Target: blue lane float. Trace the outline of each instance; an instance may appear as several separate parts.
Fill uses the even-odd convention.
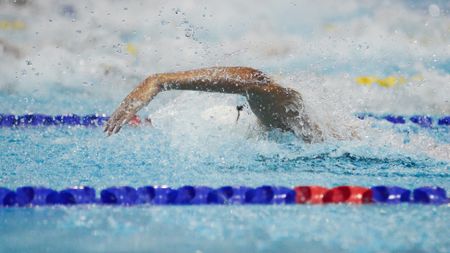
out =
[[[12,127],[16,125],[16,116],[14,115],[0,115],[0,126],[7,127]]]
[[[156,192],[154,187],[150,186],[146,186],[142,187],[139,187],[137,190],[138,198],[138,202],[144,204],[151,204],[154,199],[156,195]]]
[[[219,204],[242,204],[246,203],[246,193],[253,188],[242,186],[223,186],[213,191],[208,197],[208,203]]]
[[[12,206],[16,204],[16,194],[15,192],[3,187],[0,187],[0,206]]]
[[[101,203],[105,204],[118,205],[134,205],[137,203],[138,197],[137,191],[133,187],[127,186],[124,186],[120,187],[112,187],[102,190],[100,195],[101,197]]]
[[[399,203],[410,202],[411,191],[410,190],[395,186],[376,186],[371,188],[372,192],[372,201],[376,203],[398,204]]]
[[[58,196],[58,200],[60,204],[66,205],[85,204],[91,204],[96,203],[96,193],[94,188],[88,187],[75,187],[71,188],[68,188],[63,190],[59,192]]]
[[[445,116],[447,117],[443,117],[438,120],[438,125],[445,125],[449,126],[450,124],[450,116]]]
[[[159,187],[154,187],[155,191],[155,194],[154,199],[148,204],[163,205],[168,205],[173,204],[175,203],[176,191],[176,190],[166,186],[161,186]]]
[[[257,187],[257,188],[247,191],[246,196],[246,200],[245,198],[246,203],[255,204],[294,204],[295,202],[296,194],[293,189],[285,187],[275,187],[266,185],[266,186]]]
[[[433,123],[433,118],[428,116],[424,116],[416,115],[411,117],[410,116],[410,121],[416,124],[417,124],[422,127],[432,127]]]
[[[212,192],[212,188],[203,186],[197,186],[199,187],[191,186],[185,186],[178,188],[177,191],[174,191],[176,196],[175,195],[174,204],[185,205],[211,204],[208,200],[208,198]]]
[[[387,115],[388,116],[384,116],[383,118],[388,121],[394,124],[405,124],[406,122],[404,117],[403,116],[399,116]]]
[[[144,186],[136,189],[130,186],[110,187],[100,191],[100,198],[96,199],[96,192],[94,188],[85,186],[68,188],[58,191],[44,187],[26,186],[18,188],[14,191],[0,186],[0,207],[11,207],[15,206],[24,207],[55,205],[63,205],[67,206],[88,204],[111,205],[122,206],[145,205],[272,205],[305,204],[302,198],[298,198],[295,189],[309,187],[307,186],[298,186],[293,188],[278,186],[263,185],[255,188],[243,186],[225,186],[214,189],[206,186],[193,186],[188,185],[177,188],[171,188],[167,186]],[[412,191],[398,186],[385,186],[381,185],[368,188],[357,186],[342,186],[329,189],[321,187],[322,191],[319,198],[311,204],[335,203],[350,204],[368,204],[372,203],[393,204],[407,203],[412,204],[427,204],[436,205],[449,204],[445,189],[440,187],[430,186],[417,188]],[[332,193],[340,188],[353,189],[355,196],[345,199],[338,195],[336,200],[330,201],[326,200],[327,193]],[[369,199],[361,200],[361,189],[368,193]]]
[[[420,187],[422,188],[418,188],[413,191],[413,200],[415,203],[430,204],[440,204],[447,203],[448,201],[445,189],[444,189],[440,187]]]

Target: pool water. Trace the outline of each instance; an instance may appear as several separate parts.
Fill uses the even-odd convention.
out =
[[[291,134],[277,131],[265,132],[258,128],[253,114],[245,107],[237,124],[235,107],[247,103],[241,96],[188,92],[164,92],[139,114],[143,117],[151,116],[154,127],[126,127],[117,135],[106,137],[101,128],[69,127],[0,128],[0,186],[11,188],[27,185],[40,185],[60,190],[68,186],[87,185],[100,189],[112,186],[168,185],[174,187],[185,185],[204,185],[214,187],[229,185],[259,186],[264,184],[285,186],[308,185],[336,186],[341,185],[396,185],[410,189],[426,185],[435,185],[450,190],[450,129],[447,125],[424,128],[412,123],[397,125],[374,119],[358,120],[355,113],[364,112],[441,116],[450,115],[450,78],[448,41],[449,7],[445,1],[401,1],[390,3],[348,1],[337,6],[330,2],[283,2],[262,6],[250,1],[245,3],[216,1],[171,3],[153,2],[87,1],[83,4],[73,1],[36,3],[21,8],[0,1],[0,20],[22,20],[26,26],[0,30],[0,40],[18,48],[21,53],[16,55],[2,43],[0,70],[0,113],[90,114],[99,113],[111,114],[120,101],[142,78],[151,73],[218,65],[248,65],[262,69],[282,84],[302,91],[307,108],[322,128],[331,127],[344,136],[355,130],[359,138],[347,140],[329,139],[323,143],[306,144]],[[16,208],[0,208],[0,252],[352,252],[450,252],[450,210],[449,205],[368,205],[204,206],[148,206],[126,207],[96,206]],[[389,75],[399,79],[393,87],[357,84],[356,77],[371,75],[389,84]]]
[[[116,185],[140,186],[165,184],[175,187],[186,185],[206,185],[210,186],[237,185],[257,186],[267,184],[290,186],[316,184],[330,187],[344,184],[370,186],[385,184],[412,188],[424,185],[437,185],[450,189],[449,162],[399,150],[393,147],[375,146],[370,143],[355,141],[307,145],[287,134],[274,133],[267,137],[250,137],[240,131],[236,132],[215,126],[203,136],[193,130],[171,132],[156,128],[125,128],[121,134],[106,138],[101,128],[63,127],[0,129],[2,162],[1,185],[13,188],[24,185],[42,185],[58,189],[74,185],[88,185],[99,189]],[[384,205],[356,206],[343,205],[321,206],[169,206],[113,207],[95,206],[19,208],[0,208],[1,251],[72,251],[76,252],[93,251],[121,252],[126,251],[191,252],[244,252],[251,251],[318,252],[331,251],[336,252],[421,251],[446,252],[449,247],[448,237],[450,218],[449,206],[403,205],[396,206]],[[390,125],[384,127],[411,131],[412,136],[420,134],[441,136],[448,141],[449,129],[418,129],[413,125],[398,127]],[[402,133],[397,138],[404,138]]]

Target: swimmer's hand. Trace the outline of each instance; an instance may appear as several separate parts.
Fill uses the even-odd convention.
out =
[[[111,116],[105,126],[104,130],[109,136],[119,132],[123,125],[127,124],[136,114],[140,109],[147,105],[154,96],[161,91],[161,87],[157,84],[155,76],[151,76],[145,80],[137,87],[121,102],[119,106]]]
[[[104,131],[105,132],[110,136],[112,134],[118,133],[122,127],[124,125],[130,121],[135,115],[138,110],[143,107],[142,102],[138,101],[128,101],[124,100],[112,115],[106,124]]]

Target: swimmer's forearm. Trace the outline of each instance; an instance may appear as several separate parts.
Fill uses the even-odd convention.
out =
[[[162,89],[161,87],[162,87],[158,81],[158,79],[157,75],[152,75],[147,78],[139,85],[126,97],[122,103],[127,102],[133,102],[142,104],[142,107],[148,104]]]
[[[191,90],[237,94],[242,94],[246,92],[250,86],[254,85],[265,84],[269,82],[269,78],[259,71],[254,69],[243,67],[218,67],[214,68],[207,68],[188,71],[169,73],[157,74],[155,78],[158,84],[162,90]]]

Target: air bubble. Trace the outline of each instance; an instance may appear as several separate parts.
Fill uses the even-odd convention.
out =
[[[435,17],[439,17],[440,15],[440,10],[439,6],[438,6],[435,4],[431,4],[430,6],[429,4],[428,11],[430,16]]]

